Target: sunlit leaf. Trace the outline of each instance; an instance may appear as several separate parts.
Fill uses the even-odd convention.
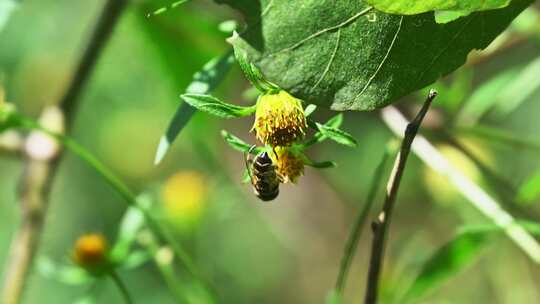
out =
[[[355,139],[349,134],[344,131],[341,130],[336,128],[330,127],[325,124],[316,123],[318,129],[321,133],[324,136],[338,143],[351,147],[356,147],[357,143]]]
[[[463,226],[455,237],[437,250],[426,260],[413,283],[405,293],[404,300],[409,301],[417,299],[432,291],[456,274],[464,269],[472,263],[492,237],[504,233],[504,229],[500,226],[493,224],[487,224],[483,225],[477,225]],[[516,220],[515,224],[533,235],[540,236],[540,223],[531,221],[520,220]]]
[[[316,110],[317,106],[313,104],[309,104],[304,110],[304,113],[307,118],[309,116]]]
[[[214,90],[224,77],[229,70],[234,59],[233,51],[231,50],[224,55],[213,59],[206,64],[202,69],[194,75],[193,80],[186,90],[187,93],[202,94],[206,94]],[[169,149],[172,143],[185,126],[189,121],[195,112],[193,108],[185,104],[181,104],[170,123],[165,133],[161,138],[158,146],[154,163],[156,164],[160,163]]]
[[[409,15],[418,14],[430,11],[439,10],[453,10],[464,11],[463,15],[476,11],[495,9],[506,7],[512,0],[429,0],[416,1],[404,0],[365,0],[365,2],[373,6],[377,9],[387,13],[396,14]]]
[[[343,303],[342,299],[340,295],[336,290],[332,290],[327,297],[325,304],[341,304]]]
[[[18,5],[17,1],[13,0],[0,0],[0,30],[1,32],[3,28],[9,19],[12,13],[14,12]]]
[[[202,94],[184,94],[180,97],[187,103],[198,110],[204,112],[223,118],[236,118],[245,116],[253,114],[255,110],[255,107],[244,107],[226,103],[213,96]]]
[[[472,262],[487,243],[488,238],[491,232],[482,230],[478,231],[471,230],[458,235],[440,248],[426,261],[412,285],[405,294],[405,300],[409,301],[424,296],[428,292],[432,290],[460,271]]]
[[[242,152],[246,152],[250,149],[252,145],[250,145],[244,142],[244,141],[237,137],[222,129],[221,134],[222,136],[225,140],[232,148]]]
[[[540,170],[526,180],[520,187],[518,191],[517,198],[518,202],[524,204],[533,202],[536,199],[540,199]]]
[[[121,267],[125,269],[134,269],[139,267],[152,259],[152,257],[147,251],[143,250],[137,250],[132,252],[128,255],[126,257],[121,263]]]

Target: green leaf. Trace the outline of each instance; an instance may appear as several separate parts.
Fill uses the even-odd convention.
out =
[[[224,77],[229,70],[234,60],[232,50],[230,50],[221,57],[217,57],[205,64],[201,71],[198,72],[194,75],[193,80],[186,90],[189,93],[206,94],[214,90]],[[195,112],[193,108],[183,104],[181,104],[170,123],[164,135],[161,138],[157,150],[154,163],[159,164],[175,139],[189,121]]]
[[[504,233],[504,228],[493,224],[488,224],[484,225],[475,225],[463,226],[460,231],[454,238],[434,252],[432,256],[427,259],[413,283],[406,291],[403,302],[414,300],[423,296],[440,286],[447,280],[460,271],[467,267],[476,258],[492,236]],[[538,236],[540,235],[540,223],[532,221],[522,220],[516,220],[516,227],[520,227],[532,234]]]
[[[518,68],[509,68],[497,74],[490,79],[486,81],[478,88],[474,92],[464,105],[459,114],[457,123],[473,125],[484,115],[492,109],[494,105],[496,105],[499,99],[499,93],[501,89],[508,85],[517,75],[520,72]]]
[[[338,291],[336,290],[332,290],[328,295],[325,303],[328,304],[341,304],[343,303],[342,298]]]
[[[520,187],[518,191],[517,197],[517,201],[522,204],[526,204],[532,202],[540,197],[540,170],[526,180]]]
[[[245,116],[253,114],[255,111],[255,106],[248,107],[244,107],[226,103],[213,96],[202,94],[184,94],[180,97],[187,103],[198,110],[223,118],[236,118]]]
[[[249,145],[239,138],[224,130],[222,130],[221,133],[222,136],[229,145],[234,149],[242,152],[246,152],[250,149],[252,145]]]
[[[478,12],[446,24],[436,24],[433,12],[410,16],[386,14],[372,9],[362,1],[338,0],[334,1],[244,0],[215,0],[221,3],[227,3],[245,14],[249,29],[240,36],[228,40],[237,48],[244,50],[248,56],[247,60],[259,67],[266,78],[294,96],[318,105],[337,110],[372,110],[389,104],[401,97],[426,86],[463,65],[471,49],[485,49],[532,0],[514,0],[507,8]]]
[[[169,10],[179,6],[189,1],[190,0],[179,0],[168,5],[157,9],[152,12],[147,14],[147,17],[150,17],[158,15],[164,13]]]
[[[491,232],[482,229],[478,231],[471,230],[461,233],[440,248],[426,261],[412,285],[406,292],[404,298],[408,301],[416,299],[423,296],[428,292],[439,286],[449,278],[460,271],[467,266],[477,257],[481,250],[487,243],[488,238]]]
[[[324,125],[316,122],[316,126],[323,136],[327,137],[332,140],[340,144],[342,144],[351,147],[356,147],[357,143],[355,139],[349,134],[339,129],[327,126],[326,124]]]
[[[498,119],[502,119],[517,108],[524,102],[529,99],[532,95],[540,89],[540,83],[538,80],[538,75],[540,75],[540,56],[537,57],[520,70],[518,75],[506,86],[502,90],[498,90],[497,103],[494,111]]]
[[[338,128],[342,125],[343,121],[343,114],[340,113],[329,119],[325,124],[327,126],[331,128]]]
[[[234,50],[235,57],[246,77],[253,85],[256,88],[263,93],[267,93],[274,90],[278,90],[280,88],[266,80],[266,79],[258,68],[249,61],[247,52],[241,48],[238,47],[237,44],[231,42]],[[234,41],[239,37],[237,32],[233,30],[233,34],[229,41]]]
[[[311,167],[319,169],[333,168],[338,166],[337,165],[335,162],[331,161],[315,162],[311,160],[306,158],[305,160],[304,158],[304,164]]]
[[[507,0],[430,0],[413,1],[407,0],[365,0],[366,3],[371,5],[379,10],[387,13],[405,15],[412,15],[437,10],[457,10],[469,13],[476,11],[495,9],[506,7],[511,1]]]
[[[141,266],[152,259],[152,257],[147,251],[143,250],[132,251],[122,262],[120,266],[124,269],[128,270],[137,268]]]
[[[84,270],[82,268],[71,265],[59,265],[49,258],[45,256],[42,256],[37,259],[37,263],[36,267],[40,275],[48,279],[57,281],[67,285],[72,285],[74,286],[87,284],[94,279]]]
[[[304,113],[307,118],[309,116],[316,110],[317,106],[313,104],[309,104],[304,110]]]
[[[9,19],[9,18],[18,6],[18,5],[17,1],[11,0],[0,0],[0,31],[1,31]]]
[[[9,103],[3,102],[3,100],[0,100],[0,133],[6,130],[17,127],[20,125],[20,121],[19,116],[13,104]]]
[[[310,140],[301,145],[303,150],[304,149],[314,144],[319,143],[329,138],[325,136],[319,131],[314,134],[314,136]],[[336,115],[330,119],[325,123],[325,125],[331,128],[335,128],[336,129],[340,127],[343,121],[343,116],[340,112],[340,114]],[[316,123],[310,119],[308,119],[307,122],[308,126],[316,130],[318,130]]]

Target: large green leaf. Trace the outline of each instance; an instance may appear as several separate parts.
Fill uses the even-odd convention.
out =
[[[514,0],[507,8],[478,12],[446,24],[436,24],[433,12],[411,16],[389,15],[373,9],[361,1],[340,0],[312,1],[268,0],[215,0],[220,3],[226,3],[241,11],[246,17],[248,29],[238,37],[229,41],[246,52],[253,63],[259,67],[268,80],[287,90],[292,94],[309,102],[337,110],[370,110],[384,106],[411,92],[430,84],[440,77],[453,71],[464,63],[469,52],[474,49],[482,49],[488,46],[532,0]]]
[[[478,255],[483,247],[487,244],[488,236],[494,232],[487,230],[481,230],[475,231],[471,230],[460,234],[437,250],[426,262],[412,285],[405,294],[405,301],[409,301],[420,297],[435,288],[470,264]]]
[[[377,9],[388,13],[412,15],[436,10],[458,10],[470,13],[471,12],[478,11],[501,8],[506,6],[512,1],[508,0],[423,0],[419,1],[401,0],[366,0],[364,1]]]
[[[489,225],[464,226],[456,236],[433,253],[425,262],[416,278],[410,287],[405,290],[402,303],[407,303],[411,301],[422,297],[440,286],[449,279],[470,265],[492,238],[503,233],[504,229],[499,226]],[[537,236],[540,235],[540,223],[532,221],[517,220],[516,225]]]

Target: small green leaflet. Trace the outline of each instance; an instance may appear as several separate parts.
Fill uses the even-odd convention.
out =
[[[355,139],[349,134],[337,128],[334,128],[329,126],[325,124],[316,123],[317,128],[322,135],[340,144],[342,144],[351,147],[356,147],[357,143]]]
[[[306,117],[308,117],[316,110],[317,106],[313,104],[309,104],[304,110],[304,113]]]
[[[251,147],[252,146],[246,143],[242,140],[234,135],[233,135],[225,130],[222,130],[221,133],[222,136],[229,145],[234,149],[239,151],[244,152],[248,151]]]
[[[405,15],[413,15],[438,10],[452,10],[463,11],[467,14],[477,11],[496,9],[502,8],[508,6],[511,0],[423,0],[419,1],[403,0],[365,0],[366,3],[371,5],[375,8],[386,13]]]
[[[329,161],[315,162],[307,158],[304,159],[304,164],[311,167],[318,169],[322,169],[333,168],[337,167],[337,165],[335,162],[331,161]]]
[[[231,66],[234,61],[234,57],[232,49],[223,55],[215,58],[205,64],[201,71],[198,72],[194,75],[193,80],[186,90],[187,93],[206,94],[214,90],[228,72]],[[154,163],[159,164],[162,160],[169,149],[172,143],[185,126],[189,121],[195,112],[195,109],[183,103],[179,106],[165,133],[161,138],[157,149]]]
[[[517,200],[520,204],[528,204],[533,203],[535,199],[540,199],[540,170],[539,170],[525,181],[521,186],[518,191]]]
[[[200,111],[204,112],[223,118],[236,118],[245,116],[253,114],[255,111],[255,106],[248,107],[244,107],[226,103],[213,96],[202,94],[184,94],[180,96],[186,103]]]

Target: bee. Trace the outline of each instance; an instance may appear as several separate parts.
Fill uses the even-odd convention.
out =
[[[254,194],[263,201],[270,201],[276,198],[279,193],[279,185],[281,180],[276,170],[276,166],[273,161],[268,152],[264,151],[256,155],[251,161],[249,156],[256,146],[252,146],[247,153],[244,154],[247,171],[253,188]]]

